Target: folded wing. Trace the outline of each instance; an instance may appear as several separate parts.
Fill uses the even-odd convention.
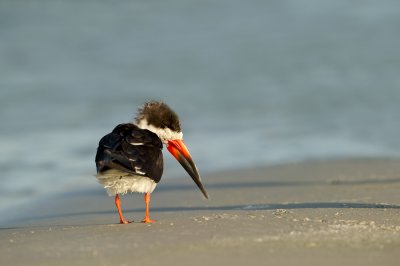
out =
[[[162,143],[157,135],[148,130],[138,128],[136,125],[130,124],[120,124],[110,133],[106,135],[100,140],[95,160],[98,173],[111,169],[115,169],[135,175],[151,177],[156,183],[160,181],[163,170]]]

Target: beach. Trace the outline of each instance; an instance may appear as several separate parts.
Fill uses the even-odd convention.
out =
[[[98,185],[91,190],[73,191],[35,202],[10,214],[10,219],[2,224],[0,232],[0,265],[7,265],[196,265],[228,263],[232,265],[344,265],[397,265],[400,258],[400,159],[381,159],[361,158],[351,159],[312,161],[221,172],[204,176],[203,182],[210,196],[209,200],[204,199],[189,177],[163,179],[152,195],[150,214],[157,222],[150,224],[139,223],[144,215],[144,202],[141,194],[131,194],[121,197],[125,218],[135,221],[127,225],[117,224],[118,218],[113,198],[108,197]]]
[[[0,1],[0,164],[1,174],[0,197],[0,265],[216,265],[400,265],[400,125],[399,54],[400,1],[301,1],[149,1],[50,1]],[[150,99],[164,101],[179,115],[185,142],[200,172],[210,198],[206,200],[180,164],[164,149],[165,164],[163,178],[152,195],[150,213],[156,224],[142,224],[145,206],[141,193],[121,196],[125,218],[135,222],[121,226],[114,201],[96,181],[95,153],[100,139],[119,124],[133,122],[139,107]]]

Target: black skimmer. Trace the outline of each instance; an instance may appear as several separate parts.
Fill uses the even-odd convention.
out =
[[[109,196],[115,196],[115,202],[120,219],[120,223],[124,224],[129,223],[123,216],[120,204],[119,194],[123,195],[129,192],[136,192],[145,193],[144,199],[146,207],[145,216],[142,222],[146,223],[155,222],[149,218],[149,211],[150,195],[153,191],[160,180],[163,172],[163,159],[162,154],[163,142],[167,147],[168,151],[175,157],[191,177],[206,198],[208,198],[207,192],[201,182],[201,178],[188,150],[184,143],[179,119],[176,113],[163,102],[157,102],[153,101],[144,104],[139,110],[134,124],[132,123],[120,124],[114,128],[112,132],[106,135],[100,140],[95,160],[97,169],[97,180],[104,186]]]

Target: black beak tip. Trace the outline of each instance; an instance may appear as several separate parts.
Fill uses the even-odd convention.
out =
[[[202,192],[203,196],[207,199],[209,199],[208,193],[206,191],[204,187],[199,178],[193,178],[193,179],[201,192]]]
[[[200,190],[206,199],[209,199],[208,195],[202,183],[201,184],[201,179],[199,174],[197,168],[194,163],[190,156],[189,157],[185,157],[181,154],[183,153],[179,153],[179,157],[177,159],[178,161],[187,172],[193,180]]]

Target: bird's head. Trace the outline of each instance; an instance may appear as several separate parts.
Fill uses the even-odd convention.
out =
[[[139,108],[137,116],[135,120],[138,127],[142,129],[146,129],[156,134],[167,147],[168,151],[174,156],[188,173],[206,198],[208,198],[207,192],[201,182],[201,179],[196,166],[183,140],[183,135],[178,115],[167,105],[165,103],[153,101],[145,103],[141,108]]]

